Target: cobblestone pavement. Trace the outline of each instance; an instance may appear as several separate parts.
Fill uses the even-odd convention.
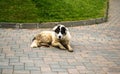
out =
[[[49,29],[0,29],[0,74],[120,74],[120,7],[120,0],[110,0],[109,14],[109,18],[107,23],[97,24],[89,26],[83,26],[73,27],[69,28],[72,35],[72,39],[71,44],[74,50],[74,52],[69,52],[66,50],[60,50],[56,48],[52,47],[48,48],[44,47],[38,48],[30,48],[31,41],[34,35],[35,35],[43,30],[51,30]]]

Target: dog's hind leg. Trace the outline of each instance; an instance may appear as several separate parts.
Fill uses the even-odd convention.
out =
[[[41,46],[50,47],[50,44],[46,43],[41,43]]]
[[[34,48],[38,47],[38,43],[37,40],[34,40],[31,45],[32,48]]]
[[[52,42],[52,46],[56,47],[60,47],[58,48],[65,50],[66,49],[61,43],[57,42]]]

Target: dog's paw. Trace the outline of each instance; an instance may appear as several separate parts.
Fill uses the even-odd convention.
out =
[[[36,45],[38,44],[33,43],[32,43],[30,47],[33,48],[39,47]]]
[[[73,49],[68,49],[69,52],[73,52]]]
[[[32,45],[29,47],[33,48],[37,48],[37,46],[32,46]]]

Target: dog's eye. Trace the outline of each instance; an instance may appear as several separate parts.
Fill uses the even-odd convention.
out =
[[[63,26],[61,29],[61,33],[65,35],[66,34],[66,30]]]
[[[57,34],[60,32],[60,26],[58,26],[55,31]]]

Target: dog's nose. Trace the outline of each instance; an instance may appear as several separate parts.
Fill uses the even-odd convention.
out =
[[[61,36],[59,36],[59,39],[61,39]]]

